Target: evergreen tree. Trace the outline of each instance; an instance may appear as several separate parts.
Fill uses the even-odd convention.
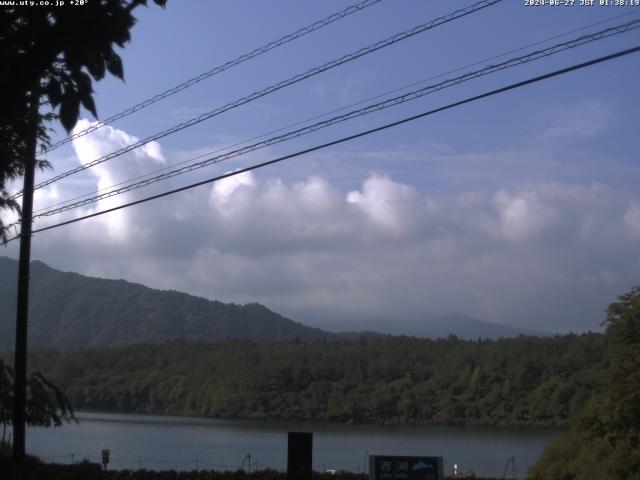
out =
[[[530,477],[534,479],[557,480],[636,480],[640,479],[640,288],[636,287],[629,292],[619,297],[617,302],[609,305],[605,322],[611,360],[606,375],[606,387],[600,394],[593,398],[585,410],[573,420],[569,432],[556,440],[546,449],[542,457],[530,472]]]

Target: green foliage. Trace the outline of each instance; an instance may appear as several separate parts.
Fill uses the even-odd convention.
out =
[[[26,403],[25,412],[27,425],[40,427],[61,426],[63,422],[76,420],[70,402],[58,387],[52,383],[40,373],[35,372],[27,379],[26,390]],[[5,444],[7,428],[12,422],[14,383],[14,371],[0,359],[0,424],[2,424],[2,435],[1,444]]]
[[[83,349],[65,352],[41,351],[31,353],[31,364],[61,386],[76,408],[189,415],[208,417],[328,421],[335,422],[377,422],[439,424],[540,425],[564,425],[568,416],[583,406],[600,384],[607,355],[604,336],[596,334],[543,338],[523,337],[493,341],[434,340],[394,337],[354,344],[323,342],[258,343],[230,341],[207,345],[173,342],[160,345],[140,345],[107,349]]]
[[[610,353],[609,367],[606,372],[605,388],[591,400],[586,408],[573,418],[569,432],[552,443],[530,473],[532,478],[554,480],[577,480],[598,478],[604,480],[627,480],[640,479],[640,288],[636,287],[609,306],[605,322]]]

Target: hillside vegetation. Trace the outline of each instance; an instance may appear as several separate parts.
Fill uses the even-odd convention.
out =
[[[454,337],[438,340],[392,337],[379,340],[365,340],[352,344],[321,342],[254,343],[231,341],[207,345],[178,342],[96,349],[83,349],[59,353],[51,351],[34,352],[30,358],[30,367],[43,373],[66,392],[75,408],[233,418],[308,420],[315,421],[514,425],[564,425],[568,417],[583,406],[601,387],[608,357],[604,335],[588,334],[541,338],[523,337],[493,341],[461,341]]]
[[[640,287],[635,287],[629,292],[620,296],[617,301],[609,306],[605,322],[610,354],[609,365],[604,374],[604,387],[591,398],[586,407],[572,417],[568,431],[554,440],[545,450],[538,462],[529,472],[529,478],[537,480],[640,480]]]

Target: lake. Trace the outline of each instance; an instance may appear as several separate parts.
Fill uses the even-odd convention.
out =
[[[111,451],[109,469],[163,469],[192,470],[196,469],[237,470],[247,454],[251,454],[251,468],[286,470],[287,431],[313,431],[313,465],[316,470],[332,469],[362,472],[367,454],[444,456],[445,472],[451,472],[454,462],[463,472],[471,468],[479,475],[502,476],[509,457],[515,457],[520,479],[540,455],[545,447],[562,430],[541,428],[423,426],[347,425],[207,419],[171,416],[77,412],[80,423],[56,428],[29,428],[27,434],[27,451],[51,462],[64,463],[86,459],[100,463],[102,448]]]

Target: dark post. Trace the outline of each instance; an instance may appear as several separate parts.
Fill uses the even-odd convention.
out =
[[[312,456],[313,434],[309,432],[288,432],[288,449],[287,472],[287,480],[311,480],[312,476]]]
[[[22,480],[24,476],[25,444],[26,367],[27,361],[27,331],[29,288],[31,238],[33,201],[35,160],[37,137],[39,98],[39,93],[36,87],[31,93],[30,118],[33,129],[31,137],[28,139],[27,156],[24,160],[25,167],[21,216],[21,228],[19,262],[19,269],[17,297],[16,336],[14,367],[15,371],[14,390],[13,433],[13,452],[16,480]]]
[[[110,450],[108,449],[103,449],[101,452],[103,468],[104,471],[107,471],[107,466],[109,462],[110,458]],[[199,460],[196,460],[196,465],[198,461]]]

